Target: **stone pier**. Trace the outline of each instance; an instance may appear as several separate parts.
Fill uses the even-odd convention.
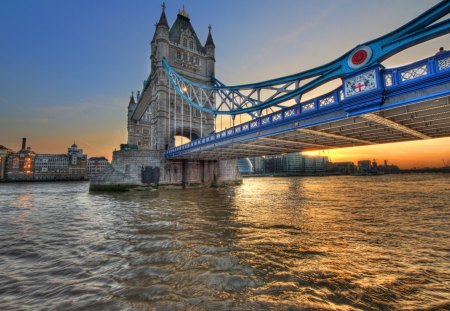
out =
[[[112,163],[106,170],[93,177],[90,182],[90,191],[126,191],[135,188],[140,188],[144,187],[164,189],[169,188],[214,187],[239,184],[243,181],[237,169],[236,160],[224,160],[220,161],[200,160],[166,160],[163,152],[148,150],[123,150],[119,151],[114,151]]]

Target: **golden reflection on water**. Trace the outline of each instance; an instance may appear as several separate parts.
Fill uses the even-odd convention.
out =
[[[12,217],[7,218],[7,223],[12,226],[16,227],[16,233],[14,237],[16,239],[21,239],[29,235],[32,230],[32,221],[29,221],[35,216],[37,211],[37,207],[33,205],[33,198],[30,192],[26,192],[19,194],[11,194],[12,198],[12,202],[11,207],[15,209],[15,211]]]
[[[386,184],[380,180],[373,182],[362,179],[360,184],[353,178],[327,178],[326,182],[320,178],[270,178],[246,179],[242,187],[236,190],[237,221],[251,224],[250,226],[241,228],[239,246],[250,251],[251,265],[258,269],[262,269],[271,274],[271,278],[294,278],[296,286],[292,287],[292,282],[270,282],[257,291],[281,291],[288,294],[285,299],[297,301],[300,305],[315,308],[334,308],[344,310],[349,309],[335,304],[335,298],[331,298],[326,302],[316,301],[315,296],[340,296],[360,307],[367,307],[366,300],[389,299],[390,292],[396,293],[393,299],[404,291],[415,290],[427,281],[423,279],[418,280],[417,284],[405,286],[401,274],[406,270],[408,274],[416,275],[421,268],[421,264],[413,264],[410,259],[404,255],[417,253],[418,246],[416,240],[407,235],[406,242],[399,244],[396,240],[398,236],[398,226],[415,226],[409,220],[416,199],[408,198],[404,207],[409,213],[405,219],[405,214],[398,214],[398,210],[385,209],[395,202],[399,208],[402,203],[396,196],[401,197],[412,189],[391,188],[386,190]],[[273,301],[273,296],[257,295],[259,301]],[[321,280],[318,288],[311,290],[308,285],[317,281]],[[282,261],[272,261],[273,254]],[[298,288],[298,284],[304,284],[307,288]],[[355,286],[361,288],[359,292],[354,290]],[[264,266],[269,262],[273,263],[270,267]]]
[[[423,175],[355,177],[248,178],[241,186],[213,189],[193,189],[182,191],[169,191],[89,194],[85,183],[52,184],[51,188],[42,184],[19,188],[0,188],[0,267],[0,309],[8,309],[18,304],[34,309],[110,310],[294,310],[346,310],[449,309],[450,291],[449,247],[450,243],[449,175]]]

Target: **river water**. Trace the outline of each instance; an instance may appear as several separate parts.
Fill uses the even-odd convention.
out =
[[[168,191],[90,194],[86,182],[0,184],[0,310],[347,310],[450,309],[450,174],[445,174],[277,178],[247,178],[241,186],[213,189],[172,190]]]

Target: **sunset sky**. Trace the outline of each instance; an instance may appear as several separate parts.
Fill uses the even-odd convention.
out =
[[[112,151],[126,141],[126,114],[130,93],[142,89],[142,81],[148,77],[150,66],[150,43],[161,12],[161,2],[152,0],[38,0],[3,1],[0,15],[0,144],[14,150],[20,149],[22,137],[27,137],[29,145],[38,153],[65,153],[74,140],[89,156],[105,156],[110,159]],[[266,0],[226,1],[206,0],[170,1],[166,2],[166,15],[171,26],[183,4],[202,43],[206,41],[208,25],[212,24],[212,33],[216,48],[216,76],[226,84],[250,83],[295,73],[330,62],[361,43],[374,39],[399,27],[440,1],[434,0]],[[442,166],[443,160],[450,160],[450,138],[325,151],[332,161],[355,161],[365,159],[387,160],[402,167]],[[387,67],[396,67],[433,55],[440,46],[450,49],[450,41],[448,35],[400,53],[383,63]]]

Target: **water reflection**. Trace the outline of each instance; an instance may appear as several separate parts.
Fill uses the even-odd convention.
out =
[[[242,186],[218,189],[176,191],[88,194],[86,183],[0,185],[0,198],[0,309],[13,310],[22,306],[35,310],[61,309],[68,310],[220,310],[301,309],[324,310],[448,308],[450,303],[449,281],[450,203],[448,175],[411,175],[406,176],[246,179]]]

